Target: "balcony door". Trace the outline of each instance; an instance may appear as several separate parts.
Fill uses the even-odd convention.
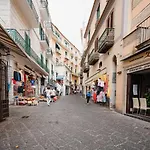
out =
[[[114,12],[112,11],[107,20],[107,28],[113,28],[114,26]]]
[[[25,49],[28,55],[30,56],[31,54],[31,42],[30,38],[26,32],[25,33]]]

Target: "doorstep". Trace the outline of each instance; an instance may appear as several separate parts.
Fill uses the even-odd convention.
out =
[[[148,122],[150,122],[150,116],[146,116],[137,114],[124,114],[124,115],[138,119]]]

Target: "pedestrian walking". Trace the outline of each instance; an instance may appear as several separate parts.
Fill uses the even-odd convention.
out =
[[[56,92],[54,88],[51,90],[51,98],[54,103],[54,99],[52,99],[56,96]]]
[[[47,104],[49,107],[51,100],[51,95],[52,91],[50,87],[47,87],[46,91],[45,89],[47,100]]]
[[[89,89],[86,94],[87,103],[88,105],[91,97],[91,93]]]

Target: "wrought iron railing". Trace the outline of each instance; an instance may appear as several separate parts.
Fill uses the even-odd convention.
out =
[[[150,40],[150,16],[148,17],[140,23],[137,27],[140,31],[138,39],[138,41],[137,45],[139,45],[149,40]]]
[[[94,53],[95,49],[94,48],[88,56],[88,61],[90,58]]]
[[[86,70],[90,69],[89,68],[89,63],[87,62],[86,61],[83,65],[83,71]]]
[[[49,47],[49,42],[48,37],[44,34],[46,33],[41,33],[40,35],[40,39],[43,41],[44,39]]]
[[[27,0],[28,3],[34,14],[36,18],[37,22],[39,22],[39,18],[36,10],[32,0]]]
[[[114,41],[114,28],[106,28],[105,30],[99,39],[98,46],[100,49],[102,47],[105,42],[110,41]]]
[[[24,50],[36,63],[42,67],[45,71],[49,73],[49,69],[47,68],[46,64],[44,64],[40,58],[30,46],[31,45],[27,45],[24,39],[19,33],[16,29],[6,29],[7,33],[8,32],[11,37],[15,42],[18,46],[22,48],[22,50]]]

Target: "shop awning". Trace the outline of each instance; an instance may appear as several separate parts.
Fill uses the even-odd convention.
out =
[[[39,73],[46,76],[49,74],[42,68],[33,60],[27,55],[29,54],[25,54],[27,53],[21,49],[14,41],[10,36],[0,24],[0,42],[3,46],[4,45],[5,48],[9,49],[9,50],[14,52],[23,57],[25,57],[31,66],[33,68]]]
[[[25,57],[25,54],[20,51],[20,49],[17,44],[13,41],[9,35],[1,25],[0,26],[0,44],[1,42],[4,46],[12,51],[14,51],[16,53]]]
[[[64,75],[58,75],[56,78],[56,80],[63,80],[64,79]]]

